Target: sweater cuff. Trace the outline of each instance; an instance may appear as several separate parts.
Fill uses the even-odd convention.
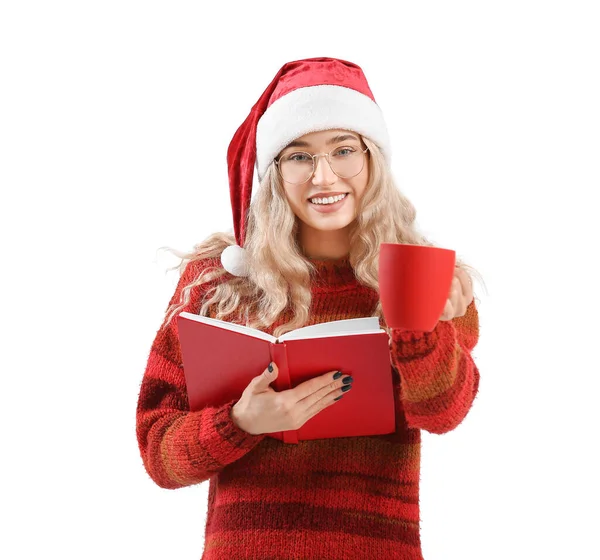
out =
[[[231,417],[232,408],[239,399],[234,399],[220,406],[215,413],[215,426],[221,438],[229,442],[233,447],[248,450],[255,446],[266,437],[266,434],[260,434],[254,435],[244,431],[236,425]]]
[[[439,335],[438,328],[441,322],[438,322],[432,332],[420,331],[408,331],[400,329],[391,328],[391,336],[395,354],[400,361],[405,360],[409,360],[425,356],[431,352],[435,347],[439,339]]]

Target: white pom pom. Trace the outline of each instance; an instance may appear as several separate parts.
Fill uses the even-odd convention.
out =
[[[248,273],[245,250],[237,245],[230,245],[224,249],[221,255],[221,262],[224,269],[234,276],[247,276]]]

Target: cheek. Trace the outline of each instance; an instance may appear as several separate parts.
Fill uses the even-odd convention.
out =
[[[287,201],[290,206],[292,206],[295,204],[294,200],[293,191],[287,187],[285,187],[284,192],[286,201]]]
[[[303,205],[302,197],[297,193],[290,189],[286,189],[285,192],[286,199],[288,204],[294,213],[296,214],[300,211],[302,211]]]
[[[361,199],[363,195],[366,190],[369,179],[369,175],[368,162],[366,162],[363,170],[356,178],[355,184],[353,185],[357,199]]]
[[[357,205],[361,201],[366,191],[368,179],[368,177],[359,181],[353,186],[353,190]]]
[[[356,196],[357,202],[360,202],[362,199],[364,195],[365,191],[365,187],[364,186],[354,192],[356,192]]]

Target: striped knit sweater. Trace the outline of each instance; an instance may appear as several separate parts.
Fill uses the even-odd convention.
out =
[[[440,435],[453,429],[463,421],[478,391],[479,373],[470,353],[478,339],[479,324],[476,306],[472,303],[463,317],[439,322],[432,333],[391,331],[390,348],[396,407],[396,432],[389,435],[302,441],[290,446],[265,434],[251,436],[232,423],[230,412],[236,401],[190,413],[175,319],[159,329],[151,348],[141,387],[137,409],[137,437],[144,466],[152,480],[162,488],[173,489],[209,481],[208,505],[202,560],[376,559],[422,560],[419,519],[420,429]],[[358,283],[346,258],[331,261],[313,260],[319,272],[311,282],[312,299],[309,324],[372,315],[379,298],[377,292]],[[193,280],[204,266],[219,266],[217,258],[191,262],[183,273],[170,303],[177,302],[182,288]],[[204,288],[198,287],[184,310],[198,313]],[[267,332],[290,319],[287,309]]]

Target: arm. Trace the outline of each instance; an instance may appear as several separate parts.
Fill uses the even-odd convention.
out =
[[[162,325],[156,335],[151,348],[140,390],[136,413],[136,431],[139,449],[146,470],[154,482],[162,488],[174,489],[199,483],[206,480],[246,454],[265,438],[264,434],[254,436],[238,428],[231,419],[231,410],[237,399],[219,406],[206,408],[200,411],[190,412],[178,336],[176,315],[167,326]],[[200,273],[202,265],[198,261],[187,264],[169,304],[179,301],[181,290]],[[182,310],[197,313],[201,298],[197,288],[192,291],[190,303]]]
[[[432,332],[391,330],[391,355],[392,363],[400,374],[401,389],[400,396],[407,422],[410,427],[421,429],[438,434],[449,432],[460,424],[470,409],[478,390],[479,382],[479,372],[470,353],[479,339],[479,326],[478,313],[473,300],[462,317],[457,317],[449,321],[439,321]]]

